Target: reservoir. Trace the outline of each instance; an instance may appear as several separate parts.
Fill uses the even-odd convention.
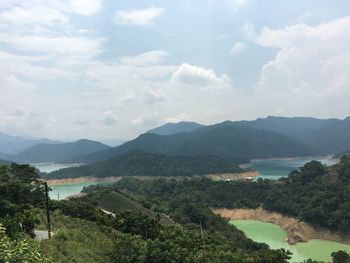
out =
[[[251,161],[249,166],[253,169],[259,171],[261,175],[257,178],[272,179],[276,179],[287,176],[293,170],[297,169],[302,166],[307,162],[313,160],[317,160],[325,164],[330,165],[334,164],[339,160],[333,159],[330,157],[305,157],[301,158],[271,159],[255,160]],[[97,182],[85,182],[66,184],[58,185],[54,185],[50,186],[52,190],[50,193],[50,197],[53,199],[59,199],[57,198],[63,199],[70,195],[77,194],[85,187],[90,185],[101,184],[111,184],[114,182]],[[43,172],[50,172],[64,168],[75,167],[82,165],[83,164],[66,164],[44,163],[31,164]]]
[[[303,166],[304,164],[313,160],[317,160],[326,165],[332,165],[337,163],[339,159],[335,159],[325,156],[327,157],[311,157],[289,158],[263,159],[259,160],[253,160],[249,163],[249,167],[253,169],[258,171],[260,174],[260,176],[256,178],[271,179],[277,179],[283,177],[287,177],[290,172],[299,168]]]
[[[81,182],[77,183],[61,184],[49,185],[52,191],[51,190],[49,194],[51,199],[57,200],[58,199],[64,199],[69,196],[77,194],[81,192],[83,188],[92,185],[100,184],[105,185],[111,184],[114,182],[105,182],[107,181],[101,182],[92,181],[90,182]],[[33,163],[35,164],[30,164],[40,170],[41,172],[45,172],[50,173],[50,172],[65,168],[76,167],[77,167],[83,164],[67,164],[47,163]]]
[[[285,241],[284,241],[287,237],[287,233],[282,229],[278,226],[270,223],[265,223],[260,221],[252,220],[231,220],[229,224],[235,225],[239,229],[243,231],[246,235],[248,237],[255,241],[265,243],[269,245],[273,249],[284,248],[288,250],[293,253],[292,258],[289,262],[302,262],[310,258],[314,260],[329,262],[331,261],[331,253],[340,250],[344,250],[350,253],[350,245],[345,244],[341,243],[323,240],[311,240],[305,243],[298,243],[295,245],[290,245]]]

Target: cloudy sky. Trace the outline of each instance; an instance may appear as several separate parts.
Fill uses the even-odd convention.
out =
[[[228,120],[253,119],[270,115],[287,116],[310,116],[324,118],[334,117],[343,118],[350,115],[350,0],[295,0],[291,1],[269,0],[180,0],[173,1],[57,0],[0,0],[0,131],[15,134],[64,139],[88,138],[93,139],[130,139],[150,128],[168,122],[195,121],[207,124]]]

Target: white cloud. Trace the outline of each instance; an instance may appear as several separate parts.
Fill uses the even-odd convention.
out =
[[[72,54],[93,56],[100,52],[104,39],[100,38],[77,37],[73,37],[63,36],[52,37],[41,35],[19,35],[4,33],[0,33],[0,42],[10,45],[20,50],[26,50],[40,52],[44,53],[59,54]]]
[[[208,69],[184,63],[179,66],[179,68],[173,73],[172,78],[175,82],[176,81],[192,85],[199,86],[221,88],[225,88],[231,85],[231,81],[229,77],[225,74],[218,76],[213,69]]]
[[[232,9],[235,13],[237,12],[248,4],[248,0],[226,0],[226,2]]]
[[[114,113],[113,111],[109,110],[108,110],[103,113],[103,123],[108,126],[114,125],[119,119]]]
[[[129,56],[121,57],[120,60],[122,64],[124,64],[134,66],[147,66],[151,65],[158,64],[164,60],[169,54],[168,52],[161,50],[154,50],[148,52],[142,53],[136,56],[131,57]]]
[[[126,25],[147,26],[153,24],[155,19],[160,16],[164,13],[164,9],[159,7],[151,7],[143,9],[138,9],[127,11],[117,11],[114,16],[114,20],[115,24]]]
[[[305,112],[315,116],[323,112],[326,105],[333,105],[327,109],[328,114],[338,114],[346,108],[350,99],[350,90],[349,88],[350,78],[349,74],[350,70],[350,16],[348,16],[325,23],[313,26],[305,24],[298,24],[275,30],[265,27],[258,33],[251,31],[250,37],[254,36],[251,41],[261,46],[277,48],[278,52],[274,58],[263,66],[259,80],[256,85],[257,97],[279,101],[279,106],[273,102],[269,102],[266,104],[274,105],[280,113],[289,114],[293,112],[297,115],[305,115]]]
[[[182,113],[178,114],[179,115],[173,117],[169,117],[165,119],[165,122],[170,123],[177,123],[183,121],[187,121],[191,120],[191,118],[189,114],[185,113]]]
[[[165,99],[165,94],[163,90],[159,88],[160,89],[154,89],[147,85],[143,89],[143,95],[147,103],[151,104],[162,101]]]
[[[28,8],[24,8],[19,6],[16,6],[8,10],[0,13],[0,20],[9,23],[13,25],[20,26],[34,24],[41,24],[49,26],[53,26],[57,24],[63,24],[68,23],[69,19],[66,15],[59,11],[55,9],[41,6],[36,6]]]
[[[234,46],[231,48],[230,53],[233,54],[237,54],[241,52],[246,49],[246,45],[244,43],[240,42],[236,42]]]
[[[101,0],[71,0],[69,3],[69,7],[72,9],[70,10],[78,14],[86,16],[90,16],[95,14],[99,12],[102,8],[102,5]]]

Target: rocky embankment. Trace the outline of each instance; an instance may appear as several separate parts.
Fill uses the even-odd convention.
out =
[[[298,220],[294,218],[285,216],[281,214],[267,211],[261,208],[255,209],[213,209],[213,213],[220,215],[225,218],[233,220],[256,220],[268,223],[272,223],[278,225],[287,232],[288,236],[287,240],[289,244],[295,244],[299,242],[305,242],[312,239],[319,239],[332,241],[345,243],[350,245],[350,233],[346,234],[331,231],[324,228],[313,226],[307,223]]]

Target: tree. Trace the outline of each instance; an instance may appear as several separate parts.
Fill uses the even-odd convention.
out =
[[[12,240],[6,235],[5,230],[6,230],[0,223],[0,263],[17,263],[21,262],[34,263],[46,263],[53,262],[48,258],[47,258],[42,255],[37,242],[24,235],[19,238],[15,240]]]
[[[342,250],[335,252],[334,252],[331,254],[333,262],[334,263],[349,263],[350,261],[350,257],[348,253],[344,251],[340,251]]]

